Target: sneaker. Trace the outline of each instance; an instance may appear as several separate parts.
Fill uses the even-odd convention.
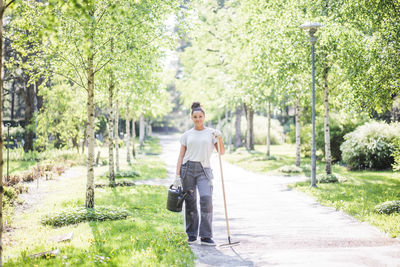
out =
[[[192,244],[196,242],[197,241],[197,237],[193,236],[189,236],[188,238],[188,242],[187,240],[188,244]]]
[[[201,238],[201,245],[214,246],[216,246],[215,242],[210,238]]]

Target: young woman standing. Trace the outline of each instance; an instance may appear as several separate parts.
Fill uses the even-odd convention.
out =
[[[202,245],[216,246],[212,238],[212,228],[213,206],[212,201],[213,185],[212,181],[213,177],[212,170],[210,167],[210,158],[213,151],[214,147],[218,150],[217,142],[219,142],[221,150],[218,152],[222,155],[225,151],[220,131],[210,128],[204,126],[205,113],[198,101],[192,104],[191,118],[194,123],[194,127],[183,134],[180,140],[181,145],[180,152],[177,164],[175,185],[182,185],[184,191],[189,193],[185,200],[185,212],[186,232],[188,236],[188,243],[191,244],[197,241],[198,234],[200,236]],[[197,190],[200,197],[200,225],[197,207]]]

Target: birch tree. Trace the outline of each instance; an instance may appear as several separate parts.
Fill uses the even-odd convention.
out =
[[[0,0],[0,133],[4,132],[3,131],[3,110],[2,106],[3,100],[3,79],[4,63],[3,59],[4,51],[4,25],[3,23],[6,10],[13,4],[14,0],[4,1],[5,0]],[[3,245],[2,241],[3,221],[3,194],[4,190],[3,185],[3,178],[2,180],[3,174],[3,149],[4,143],[3,136],[1,133],[0,138],[0,266],[2,266],[2,255]]]

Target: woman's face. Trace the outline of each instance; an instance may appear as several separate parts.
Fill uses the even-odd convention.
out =
[[[202,128],[204,123],[205,118],[205,114],[204,116],[203,112],[199,111],[194,111],[192,115],[191,116],[192,119],[196,128]]]

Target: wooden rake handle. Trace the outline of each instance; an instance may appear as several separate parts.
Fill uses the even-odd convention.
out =
[[[219,138],[217,138],[218,155],[220,168],[221,177],[223,196],[224,203],[225,217],[227,229],[228,238],[230,241],[230,233],[228,215],[227,210],[226,199],[224,181],[223,170],[222,165],[222,161],[220,151],[221,151],[220,148]]]

